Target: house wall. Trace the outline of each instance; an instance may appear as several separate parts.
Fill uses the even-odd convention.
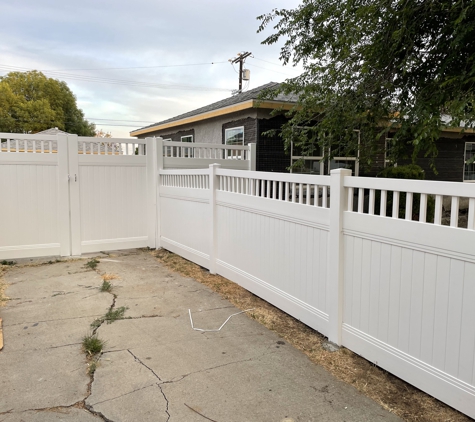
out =
[[[430,158],[425,158],[422,153],[417,159],[416,164],[420,166],[425,172],[425,180],[434,180],[456,182],[463,182],[465,142],[475,142],[475,136],[471,135],[464,136],[457,134],[444,133],[442,137],[435,143],[438,150],[438,155],[434,161],[436,172],[430,166],[431,161]],[[398,164],[407,164],[411,163],[411,158],[404,160],[400,160]]]
[[[139,138],[143,138],[156,136],[156,137],[160,136],[165,139],[170,138],[174,141],[180,141],[179,133],[194,130],[194,141],[201,143],[215,143],[222,144],[224,137],[223,125],[231,124],[229,127],[239,126],[243,124],[235,124],[234,122],[244,121],[248,119],[256,119],[257,115],[257,109],[252,109],[241,112],[233,113],[232,116],[222,116],[206,120],[206,121],[197,122],[168,129],[151,132],[147,134],[140,135]],[[245,131],[246,143],[253,142],[253,140],[247,139],[245,126]]]
[[[258,119],[258,126],[257,130],[259,135],[257,142],[257,171],[281,172],[286,173],[290,172],[286,169],[290,166],[290,155],[285,152],[284,147],[284,142],[278,133],[271,135],[265,135],[264,133],[273,129],[279,130],[288,120],[285,116],[280,115],[270,118],[262,118]]]

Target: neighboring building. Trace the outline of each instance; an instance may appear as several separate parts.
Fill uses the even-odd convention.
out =
[[[273,101],[257,99],[263,90],[276,87],[278,83],[271,82],[267,84],[206,106],[131,132],[131,136],[142,138],[159,136],[166,140],[186,142],[233,144],[245,145],[256,142],[257,155],[256,166],[258,171],[288,172],[288,168],[295,157],[285,153],[283,139],[277,134],[270,136],[263,133],[273,129],[280,129],[288,120],[285,116],[285,111],[289,110],[296,104],[297,95],[278,95]],[[438,172],[437,176],[430,168],[430,160],[422,157],[417,162],[425,171],[427,180],[434,180],[475,182],[475,163],[466,164],[475,154],[475,135],[473,130],[467,130],[464,134],[458,128],[451,128],[443,131],[437,145],[439,153],[434,162]],[[340,157],[329,162],[320,163],[320,157],[305,157],[305,172],[317,174],[328,174],[331,169],[341,167],[351,168],[354,175],[373,176],[388,164],[385,159],[385,154],[383,153],[375,158],[372,170],[361,171],[356,157]],[[281,110],[281,112],[271,113],[275,110]]]
[[[279,129],[287,120],[283,112],[291,109],[297,100],[296,95],[288,96],[280,95],[273,101],[259,101],[258,96],[264,90],[279,85],[272,82],[267,84],[181,115],[177,116],[131,132],[131,136],[142,138],[153,136],[159,136],[166,140],[185,142],[210,143],[244,145],[251,143],[256,143],[257,157],[257,171],[287,172],[287,168],[290,164],[290,157],[284,153],[283,140],[278,135],[266,137],[263,133],[272,129]],[[272,117],[271,112],[277,108],[283,111]]]

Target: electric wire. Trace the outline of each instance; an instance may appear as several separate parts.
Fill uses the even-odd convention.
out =
[[[151,88],[174,89],[192,90],[205,91],[223,91],[228,92],[233,91],[230,89],[198,86],[175,84],[162,84],[116,79],[98,77],[60,72],[51,71],[47,73],[56,77],[72,80],[87,82],[105,83],[109,84],[126,86],[145,87]],[[11,71],[19,71],[34,70],[32,69],[15,66],[12,66],[0,64],[0,70]]]

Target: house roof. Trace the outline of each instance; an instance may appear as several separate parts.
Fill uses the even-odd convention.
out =
[[[281,84],[273,82],[269,83],[208,105],[177,116],[150,125],[131,132],[131,136],[135,136],[188,123],[190,123],[255,107],[262,108],[273,109],[280,108],[289,109],[297,102],[297,95],[292,95],[279,94],[272,100],[259,100],[258,97],[264,90],[269,89],[276,88]]]
[[[67,134],[71,134],[67,132],[61,130],[56,127],[55,127],[53,128],[52,128],[38,132],[35,134],[48,135]]]

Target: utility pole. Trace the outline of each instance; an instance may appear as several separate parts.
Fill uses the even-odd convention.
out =
[[[238,53],[236,58],[228,60],[233,64],[240,62],[239,63],[239,86],[238,93],[242,92],[243,69],[243,62],[244,64],[246,58],[250,56],[253,53],[249,52],[245,52],[241,53]]]

